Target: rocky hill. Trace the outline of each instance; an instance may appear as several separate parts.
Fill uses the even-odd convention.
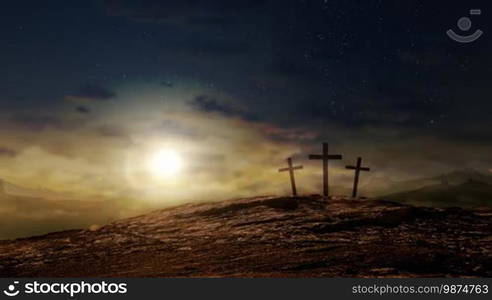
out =
[[[485,209],[473,211],[454,208],[419,208],[385,201],[334,199],[326,201],[318,196],[296,198],[260,197],[211,203],[183,205],[112,223],[104,227],[61,232],[24,239],[0,241],[0,276],[35,277],[87,276],[100,277],[333,277],[359,277],[492,276],[492,211]]]

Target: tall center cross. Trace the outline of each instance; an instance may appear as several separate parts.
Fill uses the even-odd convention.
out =
[[[284,172],[289,171],[290,178],[292,191],[293,196],[297,196],[297,192],[294,174],[294,171],[297,170],[303,169],[303,167],[302,165],[298,166],[293,166],[292,159],[291,157],[287,158],[288,167],[279,169],[278,171],[280,172]]]
[[[330,196],[329,195],[328,178],[328,161],[331,160],[340,160],[342,159],[342,155],[329,155],[328,144],[323,142],[322,147],[322,151],[323,151],[321,155],[317,154],[313,154],[309,155],[309,159],[312,160],[322,160],[323,166],[323,195],[326,197]]]

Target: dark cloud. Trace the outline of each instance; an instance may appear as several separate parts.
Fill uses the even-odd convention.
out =
[[[116,93],[103,86],[96,84],[87,84],[82,87],[76,92],[72,94],[66,96],[65,99],[69,101],[80,102],[88,102],[105,101],[115,97]]]
[[[199,95],[189,102],[190,106],[201,111],[208,113],[219,113],[231,117],[239,117],[246,120],[253,121],[257,121],[258,117],[251,113],[245,111],[237,107],[235,107],[227,103],[221,102],[213,96],[203,95]]]
[[[91,109],[85,106],[78,106],[76,109],[77,112],[83,114],[89,114],[91,113]]]
[[[160,85],[165,87],[170,88],[174,87],[174,86],[173,82],[169,81],[162,81],[160,84]]]
[[[127,132],[124,129],[120,127],[109,125],[105,125],[98,128],[97,131],[100,135],[104,137],[119,138],[123,138],[128,136]]]
[[[0,156],[13,157],[15,157],[18,153],[18,152],[10,148],[4,146],[0,146]]]

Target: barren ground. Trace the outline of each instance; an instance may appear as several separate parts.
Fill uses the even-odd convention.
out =
[[[73,230],[24,239],[0,242],[0,277],[179,277],[429,277],[438,276],[465,277],[469,276],[492,277],[492,211],[487,209],[472,211],[455,208],[445,209],[419,208],[381,201],[340,199],[325,201],[318,196],[293,198],[262,197],[201,204],[190,204],[157,211],[141,216],[116,222],[95,230]]]

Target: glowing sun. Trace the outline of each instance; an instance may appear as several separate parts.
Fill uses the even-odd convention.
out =
[[[179,173],[182,168],[183,162],[182,164],[182,159],[178,152],[170,149],[163,149],[154,154],[151,158],[149,162],[149,168],[153,175],[160,177],[175,177]]]

